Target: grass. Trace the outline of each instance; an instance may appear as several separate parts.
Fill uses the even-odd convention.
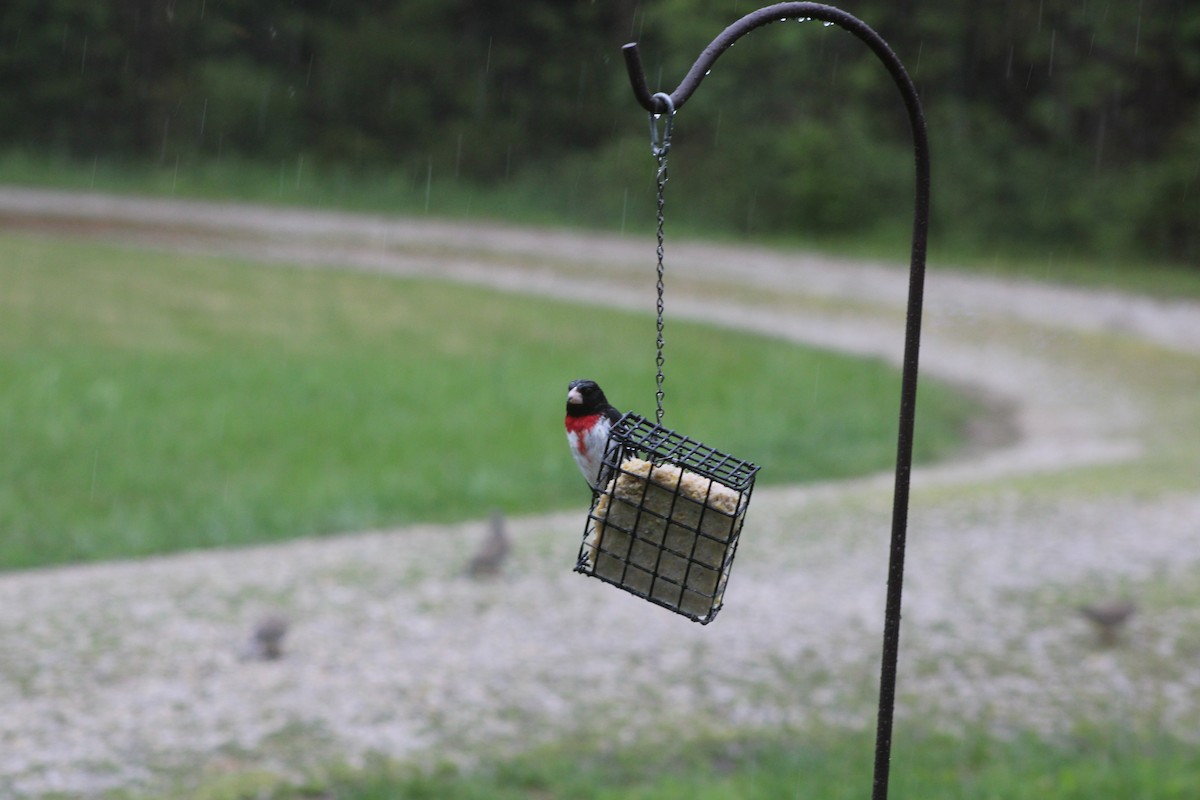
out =
[[[235,201],[409,215],[428,215],[457,218],[486,218],[533,224],[589,227],[620,228],[621,207],[598,219],[587,216],[552,187],[516,176],[503,186],[489,189],[422,171],[413,174],[379,165],[362,168],[308,161],[302,156],[274,163],[233,158],[173,160],[165,163],[101,159],[80,161],[17,150],[0,151],[0,172],[6,184],[212,200],[220,202]],[[626,213],[627,219],[641,219],[647,232],[652,222],[650,198],[635,199],[641,214]]]
[[[449,521],[483,516],[494,506],[514,514],[584,504],[587,493],[565,447],[560,421],[567,380],[584,375],[600,380],[619,407],[653,411],[653,319],[641,316],[425,281],[344,272],[295,269],[10,235],[0,237],[0,420],[7,437],[0,459],[0,565],[13,568],[242,544],[421,521]],[[702,326],[668,322],[668,425],[764,466],[762,482],[788,482],[846,476],[891,468],[899,378],[890,367]],[[936,459],[961,446],[961,432],[976,406],[948,388],[928,380],[922,386],[917,459]]]
[[[595,175],[584,180],[581,166],[570,163],[514,175],[499,186],[477,186],[422,170],[417,173],[383,167],[361,169],[318,163],[301,155],[275,163],[222,159],[182,158],[156,163],[96,159],[80,161],[12,149],[0,152],[0,173],[9,184],[312,207],[459,219],[484,218],[518,223],[649,234],[653,224],[652,171],[648,155],[645,185],[596,184]],[[928,257],[934,271],[948,267],[973,273],[1018,277],[1096,288],[1109,288],[1160,297],[1200,299],[1200,272],[1191,265],[1157,263],[1120,256],[1099,257],[1076,253],[1067,247],[1031,249],[1016,237],[1006,248],[986,247],[950,236],[932,240]],[[755,246],[814,249],[850,258],[907,261],[910,234],[906,209],[891,223],[851,235],[798,239],[792,236],[754,236]],[[703,213],[692,214],[705,199],[677,197],[670,219],[672,236],[744,242],[746,238],[732,227],[724,231]]]
[[[784,737],[698,740],[603,753],[584,747],[585,756],[563,746],[467,770],[450,767],[423,771],[379,760],[358,769],[340,768],[298,784],[284,785],[264,772],[211,781],[187,796],[200,800],[476,800],[774,800],[785,798],[857,799],[871,796],[873,738],[862,733],[825,733]],[[1191,745],[1174,739],[1138,738],[1116,731],[1087,731],[1067,740],[1050,740],[1030,734],[999,740],[980,730],[958,737],[902,734],[894,746],[889,787],[891,800],[1027,800],[1090,800],[1101,797],[1116,800],[1182,800],[1194,797],[1195,786],[1200,785],[1200,767]]]

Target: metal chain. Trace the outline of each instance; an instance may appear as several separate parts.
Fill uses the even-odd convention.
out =
[[[656,345],[656,422],[661,423],[664,413],[663,406],[664,392],[663,388],[664,342],[663,334],[664,322],[664,227],[665,187],[668,180],[667,159],[670,147],[675,109],[671,97],[663,92],[652,96],[662,100],[666,106],[666,118],[661,131],[659,125],[662,114],[650,113],[650,124],[652,153],[657,161],[656,181],[657,221],[657,273],[656,290],[657,294]]]

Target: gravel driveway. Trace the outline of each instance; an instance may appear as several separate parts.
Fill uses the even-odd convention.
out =
[[[357,761],[374,752],[417,761],[499,755],[557,739],[619,743],[675,733],[785,725],[873,725],[890,508],[890,475],[834,483],[758,490],[720,619],[705,628],[571,572],[585,510],[508,521],[516,550],[501,577],[465,579],[461,566],[486,531],[486,522],[355,533],[282,545],[0,575],[0,797],[23,797],[58,791],[74,797],[251,769],[297,774],[333,760]],[[1200,740],[1200,491],[1196,402],[1200,392],[1200,305],[945,272],[934,264],[928,276],[922,370],[976,390],[1006,412],[980,428],[980,445],[962,458],[914,474],[897,737],[911,720],[935,728],[1058,731],[1115,720]],[[517,292],[651,311],[653,242],[643,239],[329,213],[0,188],[0,221],[4,226],[329,268],[426,275]],[[906,275],[902,268],[760,249],[668,243],[669,313],[899,362]],[[1140,608],[1119,647],[1100,648],[1074,606],[1128,595]],[[274,610],[292,619],[284,659],[243,660],[238,652],[253,621]]]

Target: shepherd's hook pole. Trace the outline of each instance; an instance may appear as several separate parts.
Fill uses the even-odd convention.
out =
[[[915,195],[909,283],[905,333],[890,552],[884,624],[872,800],[887,800],[900,629],[907,514],[908,509],[930,196],[930,162],[926,126],[917,92],[903,65],[885,41],[863,21],[833,6],[806,2],[788,2],[765,7],[747,15],[728,27],[705,48],[678,87],[667,96],[676,112],[683,107],[716,61],[735,41],[751,31],[768,24],[789,19],[811,19],[833,23],[855,35],[871,49],[888,70],[902,96],[911,124],[915,161]],[[669,108],[663,95],[652,94],[647,86],[636,42],[622,48],[635,97],[650,113],[665,113]]]

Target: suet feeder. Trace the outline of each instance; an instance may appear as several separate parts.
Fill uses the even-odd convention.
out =
[[[721,452],[633,413],[626,413],[611,429],[586,525],[576,569],[702,624],[712,621],[720,609],[758,466]]]

